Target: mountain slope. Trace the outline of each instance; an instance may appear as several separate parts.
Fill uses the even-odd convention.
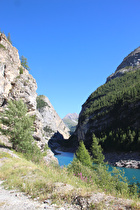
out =
[[[41,115],[43,119],[43,129],[45,133],[45,135],[48,140],[52,138],[59,139],[68,139],[69,137],[69,130],[64,123],[55,110],[47,97],[43,95],[39,95],[37,98],[37,108]]]
[[[35,115],[36,117],[34,124],[35,128],[35,132],[34,132],[33,136],[36,141],[38,145],[42,150],[47,143],[48,145],[48,140],[52,137],[48,131],[47,133],[45,129],[47,125],[46,121],[48,118],[48,123],[51,122],[49,128],[53,135],[59,131],[60,135],[56,135],[56,138],[60,136],[65,138],[69,138],[69,131],[52,106],[48,98],[44,96],[46,101],[44,103],[49,104],[47,108],[42,109],[42,111],[37,109],[37,101],[36,103],[37,96],[37,85],[36,81],[30,73],[29,75],[29,71],[22,66],[19,57],[18,50],[11,44],[3,33],[0,33],[0,112],[2,112],[6,107],[7,102],[10,100],[17,100],[22,99],[27,106],[28,110],[28,113],[30,116]],[[1,141],[7,144],[9,143],[7,136],[3,136],[0,134]]]
[[[70,113],[68,114],[62,119],[63,121],[70,130],[72,134],[74,132],[78,123],[78,119],[79,115],[76,113],[71,113],[73,114]]]
[[[117,68],[124,73],[120,74],[114,76],[109,78],[107,83],[99,87],[96,91],[92,93],[82,107],[82,110],[80,114],[79,119],[78,126],[75,134],[79,142],[82,138],[88,147],[90,147],[92,140],[92,133],[95,133],[100,140],[100,142],[105,150],[139,150],[140,142],[140,133],[139,131],[140,119],[140,70],[139,63],[137,62],[138,65],[132,65],[130,70],[129,68],[124,71],[124,69]],[[133,53],[133,52],[128,55],[129,59]]]

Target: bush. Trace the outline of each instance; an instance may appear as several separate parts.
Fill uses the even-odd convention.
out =
[[[43,108],[47,106],[49,107],[48,103],[43,100],[44,95],[43,97],[43,95],[39,95],[36,100],[37,102],[37,109],[39,109]]]
[[[20,74],[23,74],[23,68],[21,67],[19,68]]]
[[[68,167],[68,171],[72,173],[73,173],[74,176],[76,176],[84,182],[86,182],[90,187],[95,186],[97,186],[105,192],[111,193],[118,194],[118,193],[126,196],[129,196],[129,189],[127,181],[123,174],[120,170],[115,169],[111,172],[108,172],[108,167],[104,165],[95,165],[92,167],[88,167],[84,165],[76,158],[74,158],[72,162]]]

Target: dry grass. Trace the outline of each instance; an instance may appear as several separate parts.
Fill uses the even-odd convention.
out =
[[[94,184],[91,185],[83,181],[71,173],[68,173],[68,170],[65,168],[62,169],[57,165],[46,166],[43,162],[38,165],[30,161],[28,161],[20,155],[20,159],[14,158],[10,156],[10,155],[6,153],[0,152],[0,162],[2,161],[3,164],[0,168],[0,179],[5,181],[3,183],[7,189],[16,189],[24,192],[29,195],[33,198],[37,198],[42,201],[47,199],[51,199],[53,203],[61,204],[64,202],[72,203],[71,202],[76,196],[80,196],[86,198],[91,194],[103,191]],[[101,209],[105,206],[104,200],[99,203],[91,205],[91,209]],[[138,204],[138,200],[133,200],[131,209],[140,209]],[[114,204],[109,204],[112,205]]]
[[[42,163],[41,165],[37,165],[23,158],[21,159],[12,158],[9,154],[4,153],[0,153],[0,158],[4,157],[5,156],[9,158],[4,160],[4,164],[0,167],[0,178],[1,180],[5,180],[4,184],[6,188],[11,189],[18,189],[23,192],[27,194],[31,195],[32,198],[39,197],[40,201],[51,197],[54,201],[59,199],[58,198],[58,197],[63,200],[65,199],[70,200],[71,197],[73,197],[73,193],[76,193],[76,190],[63,191],[59,189],[58,191],[55,190],[56,186],[55,187],[55,183],[63,183],[65,187],[68,183],[69,185],[73,185],[74,190],[75,189],[82,195],[86,194],[86,192],[90,192],[94,190],[92,187],[92,189],[85,183],[81,180],[71,174],[68,174],[67,170],[66,169],[62,169],[58,166],[54,165],[49,166],[51,167],[46,166]]]

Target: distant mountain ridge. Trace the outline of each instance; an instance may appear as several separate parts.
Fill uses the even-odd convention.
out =
[[[62,119],[65,124],[70,130],[72,132],[74,132],[78,123],[78,119],[79,115],[76,113],[70,113],[68,114]]]

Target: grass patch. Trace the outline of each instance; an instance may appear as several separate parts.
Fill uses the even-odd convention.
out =
[[[5,158],[11,158],[11,155],[8,153],[4,152],[0,152],[0,159]]]
[[[90,187],[85,183],[77,177],[74,177],[72,173],[68,173],[67,169],[65,168],[61,169],[60,167],[56,165],[46,166],[43,162],[38,165],[26,160],[27,159],[21,158],[23,159],[18,159],[9,157],[9,158],[5,160],[5,162],[0,168],[0,178],[1,180],[5,180],[4,184],[6,188],[11,189],[18,189],[23,192],[27,194],[31,195],[32,198],[39,197],[41,201],[45,199],[52,197],[50,198],[54,200],[54,202],[58,199],[58,195],[61,201],[65,199],[69,200],[73,197],[73,193],[71,192],[60,192],[60,190],[56,191],[53,190],[57,187],[55,187],[55,183],[63,183],[64,185],[69,184],[75,186],[73,187],[79,189],[80,187],[79,193],[84,195],[87,191],[95,190],[94,187]],[[5,154],[1,154],[2,158]]]
[[[16,189],[24,192],[29,195],[33,198],[37,198],[38,197],[41,202],[47,199],[51,199],[52,203],[56,203],[60,205],[64,202],[71,203],[78,196],[85,198],[89,196],[94,193],[102,192],[116,196],[117,192],[120,192],[119,197],[126,198],[124,197],[131,198],[126,191],[126,186],[122,187],[117,184],[117,179],[113,178],[106,174],[102,168],[99,168],[95,170],[89,168],[85,166],[83,166],[79,163],[74,163],[72,167],[71,165],[67,168],[65,167],[61,168],[57,165],[53,164],[46,166],[43,161],[38,164],[33,162],[29,161],[22,156],[22,154],[16,153],[21,159],[13,158],[8,154],[0,152],[0,158],[9,157],[4,160],[4,164],[0,168],[0,179],[4,180],[3,185],[8,189]],[[104,206],[104,201],[97,204],[91,204],[91,209],[102,209]],[[139,207],[137,203],[138,199],[133,199],[132,207]],[[120,186],[120,189],[124,188],[122,192],[115,188]],[[75,173],[79,170],[79,175]]]
[[[4,45],[0,44],[0,48],[6,49]]]

